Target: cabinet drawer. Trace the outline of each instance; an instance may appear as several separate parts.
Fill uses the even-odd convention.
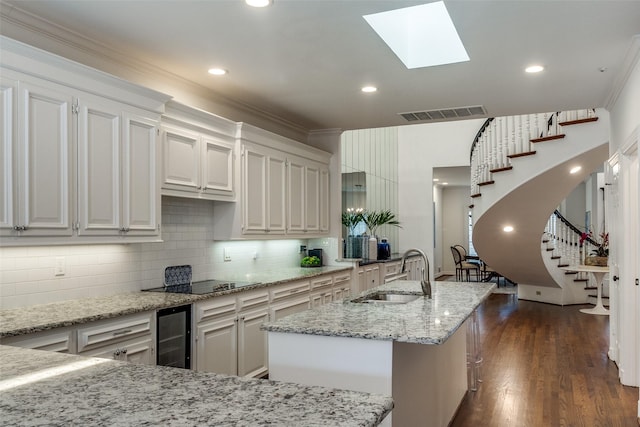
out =
[[[78,353],[97,347],[124,340],[133,337],[151,333],[153,324],[155,317],[155,312],[147,312],[143,314],[128,316],[112,320],[108,320],[95,322],[89,326],[78,328],[77,333],[77,337]]]
[[[303,282],[297,282],[281,285],[278,286],[270,290],[272,302],[278,301],[289,297],[298,294],[309,291],[310,285],[308,281]]]
[[[207,321],[222,316],[235,314],[237,305],[236,302],[236,297],[232,294],[227,296],[216,297],[209,300],[199,302],[195,304],[195,322],[199,323],[203,321]]]
[[[352,282],[351,281],[351,272],[346,272],[348,273],[334,275],[333,280],[334,286],[340,286],[344,284]]]
[[[269,291],[265,289],[263,290],[244,292],[240,293],[237,298],[237,307],[238,311],[252,309],[259,306],[268,304],[269,300]]]
[[[58,352],[67,353],[75,353],[75,344],[73,338],[74,334],[72,329],[45,331],[33,334],[4,338],[0,340],[0,344],[18,347]]]
[[[330,276],[324,276],[319,278],[312,281],[311,284],[311,290],[315,290],[322,289],[329,287],[333,285],[333,278]]]

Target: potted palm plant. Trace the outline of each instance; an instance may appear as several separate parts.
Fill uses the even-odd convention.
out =
[[[378,240],[377,231],[380,226],[387,225],[400,227],[400,223],[395,216],[390,210],[384,210],[380,211],[364,211],[362,220],[365,222],[370,234],[368,248],[369,258],[378,258]]]

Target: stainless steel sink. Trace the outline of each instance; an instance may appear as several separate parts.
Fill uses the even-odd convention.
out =
[[[415,294],[404,294],[389,292],[377,292],[372,294],[361,297],[351,300],[352,302],[357,303],[390,304],[405,304],[415,300],[421,297],[423,295]]]

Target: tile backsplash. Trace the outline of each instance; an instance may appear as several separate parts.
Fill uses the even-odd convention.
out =
[[[164,270],[167,266],[188,264],[193,266],[193,281],[260,271],[297,266],[302,255],[299,251],[301,245],[309,245],[306,240],[233,241],[213,242],[213,201],[162,197],[162,232],[163,242],[153,243],[118,245],[89,245],[0,248],[0,308],[5,309],[85,297],[109,295],[161,286],[163,281]],[[55,276],[56,267],[64,269],[64,275]],[[324,239],[314,246],[331,243]],[[225,252],[232,261],[224,261]]]

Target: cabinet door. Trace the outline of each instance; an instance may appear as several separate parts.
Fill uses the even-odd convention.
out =
[[[303,163],[295,158],[289,158],[287,166],[288,210],[287,227],[287,231],[291,233],[299,233],[305,231],[305,167]]]
[[[2,169],[0,172],[0,235],[5,236],[10,235],[15,232],[12,227],[18,225],[16,221],[17,194],[14,181],[16,176],[14,154],[15,140],[16,136],[15,131],[17,126],[16,107],[16,102],[17,82],[13,80],[2,77],[0,77],[0,165]]]
[[[18,108],[22,119],[18,128],[17,160],[18,164],[18,212],[17,225],[26,229],[20,235],[29,236],[72,236],[72,184],[73,178],[72,143],[72,113],[73,97],[62,90],[20,82]]]
[[[284,234],[286,226],[285,217],[286,219],[286,162],[284,158],[274,154],[271,154],[268,160],[268,185],[267,190],[268,216],[267,231],[271,234]]]
[[[366,290],[376,287],[379,285],[380,278],[379,267],[377,264],[373,264],[365,267],[365,274]]]
[[[215,321],[198,324],[196,328],[196,370],[231,375],[236,375],[237,371],[237,319],[235,315],[225,318],[219,319]]]
[[[78,109],[78,209],[79,235],[119,235],[121,226],[121,191],[122,187],[120,170],[121,148],[121,109],[119,105],[103,100],[91,98],[84,98],[79,100]]]
[[[206,136],[202,136],[202,191],[207,194],[217,195],[218,194],[229,194],[233,195],[234,189],[234,184],[233,180],[234,172],[234,164],[233,145]]]
[[[305,177],[304,181],[305,195],[304,197],[305,205],[304,211],[305,215],[305,230],[308,231],[316,232],[320,230],[320,169],[314,165],[307,165],[305,168]]]
[[[154,236],[159,234],[159,223],[160,201],[159,180],[157,170],[158,161],[157,140],[157,124],[155,120],[129,113],[123,113],[123,149],[122,168],[123,190],[123,226],[126,236]]]
[[[251,148],[245,147],[243,155],[243,233],[265,232],[267,228],[267,177],[268,159],[267,155]]]
[[[329,185],[330,185],[329,178],[329,171],[325,168],[321,168],[320,173],[320,181],[319,216],[320,214],[319,222],[320,232],[327,232],[329,229],[330,208]]]
[[[260,329],[262,324],[268,322],[269,318],[268,305],[264,304],[260,309],[247,312],[240,312],[238,319],[238,370],[237,375],[242,376],[259,377],[264,375],[267,371],[268,362],[267,357],[267,336],[266,332]]]
[[[199,173],[200,169],[200,139],[198,134],[179,129],[169,128],[163,129],[163,151],[164,155],[163,164],[163,188],[171,189],[194,193],[198,192],[200,185]]]

